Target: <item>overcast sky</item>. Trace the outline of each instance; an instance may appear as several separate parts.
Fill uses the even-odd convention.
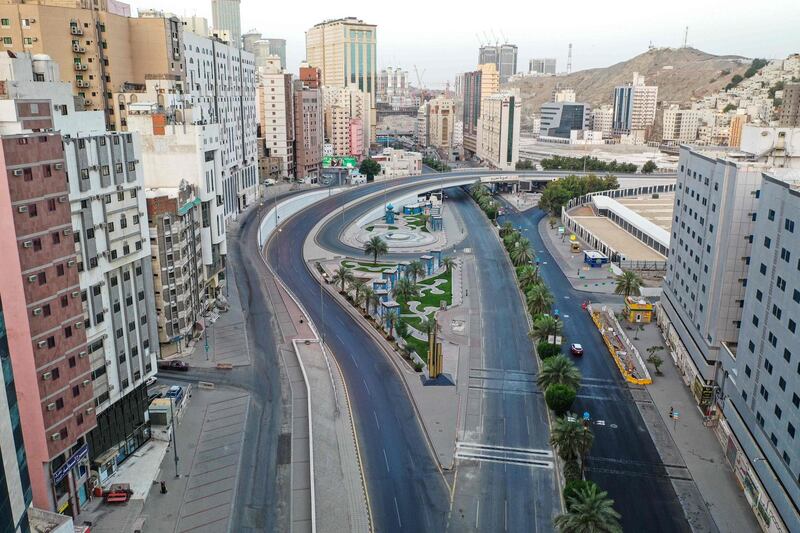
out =
[[[640,0],[541,2],[514,0],[502,2],[481,2],[483,9],[476,8],[474,1],[454,2],[450,0],[406,0],[402,2],[353,0],[346,2],[314,0],[291,1],[279,0],[243,0],[241,9],[242,31],[256,29],[266,36],[287,39],[287,68],[294,73],[305,55],[304,32],[314,24],[326,19],[355,16],[378,26],[378,67],[399,66],[409,71],[412,83],[417,84],[413,68],[416,64],[426,86],[440,89],[458,73],[475,68],[479,41],[507,41],[519,46],[518,71],[527,71],[527,60],[532,57],[557,57],[559,72],[565,68],[569,42],[573,43],[573,70],[607,66],[630,58],[646,50],[650,42],[657,46],[681,46],[685,27],[689,26],[688,44],[710,53],[776,58],[800,52],[800,7],[797,0],[671,0],[667,2],[651,2]],[[197,14],[211,19],[211,0],[170,0],[169,9],[179,15]],[[164,7],[152,0],[133,0],[133,7]]]

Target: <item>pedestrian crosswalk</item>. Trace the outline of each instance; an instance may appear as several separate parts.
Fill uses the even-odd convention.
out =
[[[463,460],[474,460],[516,465],[537,468],[553,469],[553,455],[551,450],[522,448],[493,445],[478,443],[460,442],[456,443],[455,458]]]

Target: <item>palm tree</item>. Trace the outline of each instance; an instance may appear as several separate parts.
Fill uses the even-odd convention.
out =
[[[635,272],[627,270],[617,277],[616,280],[615,294],[624,295],[626,298],[632,295],[639,295],[642,284],[642,278]]]
[[[448,274],[452,270],[456,263],[455,259],[451,257],[447,256],[443,258],[442,257],[441,264],[445,269]]]
[[[521,266],[530,263],[533,259],[533,254],[529,239],[521,237],[514,244],[510,251],[510,255],[512,262],[515,266]]]
[[[564,461],[579,460],[581,464],[581,472],[583,472],[583,467],[584,459],[593,444],[594,437],[588,426],[584,424],[582,420],[577,417],[572,413],[567,413],[566,416],[556,419],[551,431],[550,443],[557,451],[559,455]]]
[[[369,314],[369,305],[372,304],[376,314],[381,301],[381,296],[376,293],[370,289],[371,294],[370,295],[369,300],[367,304],[367,311]]]
[[[419,287],[413,282],[405,277],[398,280],[393,289],[393,294],[396,300],[397,300],[406,306],[409,300],[419,296]]]
[[[484,197],[489,195],[489,192],[485,185],[482,184],[480,180],[476,180],[470,188],[470,191],[473,197],[476,201],[480,198]]]
[[[560,533],[622,533],[623,530],[619,522],[621,515],[613,508],[614,500],[607,497],[607,492],[600,490],[596,484],[590,484],[585,487],[578,489],[575,495],[569,497],[567,503],[567,513],[556,517],[554,523]]]
[[[428,318],[423,318],[420,322],[419,326],[416,329],[423,333],[430,335],[435,330],[436,326],[436,321]]]
[[[562,324],[558,319],[548,315],[543,315],[538,317],[534,320],[533,327],[530,336],[537,340],[544,339],[551,335],[557,335],[561,332]]]
[[[414,283],[416,283],[417,279],[423,277],[426,273],[425,267],[422,262],[418,260],[411,261],[406,267],[405,271],[406,277],[411,277]]]
[[[431,217],[432,216],[426,213],[424,213],[420,215],[420,220],[422,223],[422,228],[427,228],[427,225]]]
[[[520,232],[516,230],[512,230],[504,236],[503,240],[505,245],[509,249],[513,248],[514,244],[522,238],[522,236]]]
[[[349,288],[354,291],[354,296],[355,296],[354,300],[359,300],[361,293],[366,287],[366,283],[362,280],[358,278],[354,278],[349,284]]]
[[[365,254],[373,256],[373,264],[377,264],[378,256],[388,254],[388,247],[385,241],[383,241],[378,235],[371,237],[369,241],[364,245],[364,250]]]
[[[507,221],[502,224],[502,225],[500,229],[500,237],[504,237],[514,230],[514,227],[512,223],[508,221]]]
[[[334,275],[332,279],[334,283],[339,283],[341,286],[340,292],[344,294],[346,284],[351,283],[355,279],[351,269],[344,266],[340,266],[334,273]]]
[[[369,309],[372,301],[375,294],[372,288],[366,285],[362,291],[362,299],[361,304],[365,305],[365,310],[368,315]]]
[[[519,283],[522,288],[526,289],[534,286],[540,284],[541,279],[538,266],[532,266],[528,265],[521,269],[519,273]]]
[[[548,358],[543,361],[537,379],[537,384],[541,390],[546,390],[549,385],[556,384],[561,384],[566,385],[576,390],[579,388],[581,377],[580,371],[577,368],[568,358],[562,355]]]
[[[531,286],[526,292],[526,302],[530,313],[534,316],[548,312],[554,303],[554,298],[548,288],[540,283]]]
[[[389,329],[389,337],[393,337],[394,328],[395,322],[399,318],[399,314],[394,310],[389,310],[384,316],[384,320],[386,325]]]

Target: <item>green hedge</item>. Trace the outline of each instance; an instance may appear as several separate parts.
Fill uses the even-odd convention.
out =
[[[574,401],[576,396],[576,391],[571,387],[561,384],[553,384],[548,386],[545,392],[545,399],[548,406],[557,416],[561,416],[568,412]]]

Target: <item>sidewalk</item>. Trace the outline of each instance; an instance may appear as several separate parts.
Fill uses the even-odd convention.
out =
[[[719,531],[723,532],[760,531],[758,524],[712,429],[704,426],[703,417],[691,392],[683,383],[665,348],[657,354],[665,361],[661,368],[663,375],[653,375],[653,384],[642,389],[653,403],[637,401],[642,397],[637,390],[633,390],[635,399],[664,463],[684,465],[692,475],[693,483],[683,482],[673,479],[673,483],[694,531]],[[664,346],[664,341],[656,324],[647,324],[638,336],[639,340],[629,337],[645,359],[649,356],[647,349],[652,346]],[[668,417],[671,408],[679,413],[679,418],[676,422]]]

